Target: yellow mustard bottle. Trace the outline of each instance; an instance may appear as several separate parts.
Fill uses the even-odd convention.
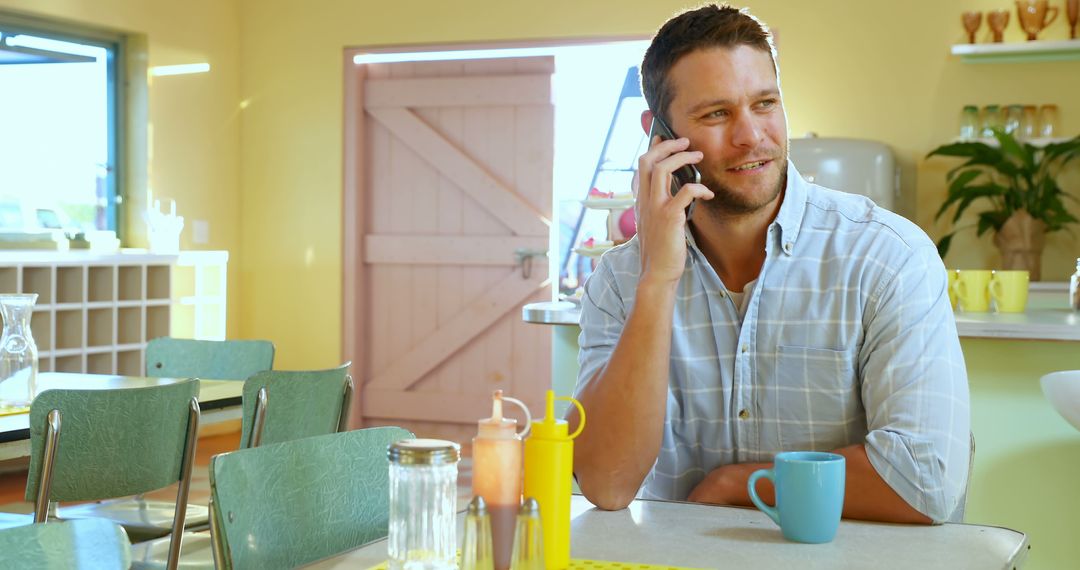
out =
[[[573,473],[573,439],[580,435],[585,426],[585,412],[579,401],[568,397],[556,397],[551,389],[546,394],[545,417],[532,422],[531,432],[524,444],[525,462],[524,497],[533,498],[539,503],[546,570],[559,570],[568,568],[570,559],[570,509]],[[576,431],[569,435],[567,421],[555,417],[554,400],[565,400],[574,404],[579,411],[580,423]]]

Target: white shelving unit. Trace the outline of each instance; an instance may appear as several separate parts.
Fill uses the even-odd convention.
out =
[[[182,252],[179,256],[132,252],[118,253],[0,251],[0,293],[35,293],[39,296],[31,318],[31,327],[39,352],[40,371],[142,375],[145,369],[145,345],[151,339],[164,336],[223,339],[225,327],[225,289],[227,252]]]
[[[980,44],[959,44],[951,46],[951,54],[960,57],[964,63],[1012,63],[1050,61],[1069,61],[1080,60],[1080,39],[1072,40],[1016,42]]]
[[[180,253],[172,274],[173,297],[170,336],[206,340],[225,340],[227,273],[228,251],[185,251]]]
[[[0,293],[35,293],[39,296],[31,318],[31,327],[39,352],[40,371],[77,372],[141,375],[144,369],[144,349],[148,339],[169,335],[171,267],[176,260],[176,255],[128,254],[105,255],[77,252],[45,253],[37,252],[0,252]]]

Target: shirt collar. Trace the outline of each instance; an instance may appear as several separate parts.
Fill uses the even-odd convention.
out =
[[[809,183],[805,181],[793,163],[789,159],[785,189],[782,205],[773,223],[781,229],[780,241],[784,252],[790,255],[798,238],[806,209],[806,205],[809,192]]]

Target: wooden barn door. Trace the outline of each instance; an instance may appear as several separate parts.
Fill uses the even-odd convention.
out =
[[[535,257],[528,272],[518,264],[519,251],[546,252],[550,228],[553,155],[552,57],[461,61],[366,64],[347,71],[347,147],[356,154],[346,157],[345,302],[345,353],[353,359],[358,396],[356,414],[365,425],[398,424],[424,434],[466,441],[475,431],[475,421],[490,414],[490,393],[496,388],[525,401],[533,412],[541,416],[543,392],[550,386],[550,329],[521,321],[521,305],[550,298],[547,257]]]

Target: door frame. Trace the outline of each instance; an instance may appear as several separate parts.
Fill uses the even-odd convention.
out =
[[[363,163],[366,120],[364,109],[363,88],[367,73],[366,66],[354,63],[354,56],[367,54],[416,53],[438,51],[459,51],[528,48],[550,48],[648,40],[650,36],[640,35],[622,36],[601,36],[504,42],[479,42],[440,44],[417,44],[406,46],[383,46],[351,47],[344,49],[342,67],[344,90],[342,221],[342,342],[341,351],[344,360],[356,364],[365,362],[368,356],[363,341],[366,332],[361,329],[367,316],[363,300],[367,298],[369,285],[363,261],[366,206],[365,201],[358,191],[367,173]],[[361,398],[354,398],[349,429],[360,427],[363,421]],[[356,378],[356,394],[362,394],[363,378]]]

